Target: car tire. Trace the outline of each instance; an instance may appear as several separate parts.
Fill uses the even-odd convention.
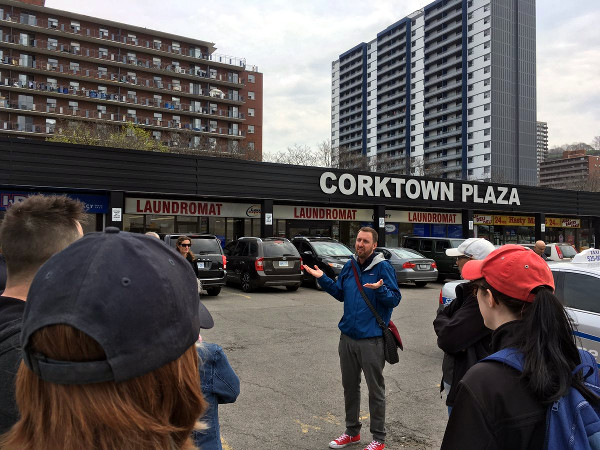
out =
[[[421,288],[426,286],[427,284],[427,282],[423,281],[415,281],[415,283],[416,287],[417,287]]]
[[[437,282],[444,282],[444,281],[446,278],[446,276],[442,274],[438,274]]]
[[[220,286],[218,287],[207,288],[206,291],[208,296],[215,296],[219,295],[220,291],[221,291],[221,287]]]
[[[253,288],[252,283],[251,277],[249,272],[244,272],[241,274],[240,281],[240,286],[243,292],[251,292]]]
[[[319,282],[317,278],[314,278],[314,288],[319,291],[322,291],[323,289]]]
[[[300,286],[298,285],[295,285],[291,286],[286,286],[286,289],[291,292],[297,291],[298,290]]]

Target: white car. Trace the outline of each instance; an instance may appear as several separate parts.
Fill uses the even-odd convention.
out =
[[[550,261],[559,261],[563,262],[570,261],[577,255],[577,251],[570,244],[566,243],[547,243],[544,253]]]

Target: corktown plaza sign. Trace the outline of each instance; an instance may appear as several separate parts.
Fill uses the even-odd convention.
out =
[[[344,173],[339,176],[332,172],[324,172],[320,178],[320,188],[324,194],[335,194],[338,190],[341,194],[349,196],[354,195],[370,197],[407,198],[412,200],[455,201],[489,204],[510,205],[520,205],[520,201],[517,188],[513,187],[493,186],[486,186],[478,184],[461,183],[460,198],[455,199],[454,182],[436,181],[419,179],[369,175],[357,175],[349,173]]]

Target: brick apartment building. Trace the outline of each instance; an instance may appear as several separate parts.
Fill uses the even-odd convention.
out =
[[[563,158],[555,159],[547,159],[540,164],[540,187],[549,187],[563,189],[580,189],[592,180],[596,179],[599,182],[588,184],[592,186],[596,185],[600,187],[600,156],[587,155],[585,150],[575,150],[573,151],[563,151]]]
[[[59,128],[75,121],[97,124],[120,125],[131,122],[151,132],[154,137],[168,144],[230,152],[242,148],[260,157],[262,150],[262,74],[253,66],[247,66],[245,59],[217,54],[213,43],[193,39],[112,21],[44,7],[44,0],[0,0],[0,135],[43,139],[54,134]]]

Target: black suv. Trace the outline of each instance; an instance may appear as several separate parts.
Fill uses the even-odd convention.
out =
[[[227,281],[239,284],[243,292],[248,292],[257,287],[268,286],[284,286],[290,291],[296,291],[302,283],[302,261],[298,252],[288,239],[275,237],[271,238],[243,237],[227,244],[224,249],[229,266]]]
[[[403,247],[417,251],[426,257],[435,260],[438,271],[438,281],[442,281],[446,278],[460,278],[460,274],[458,268],[455,257],[447,256],[446,249],[458,247],[465,239],[453,238],[423,237],[417,236],[411,236],[404,239]]]
[[[226,284],[226,260],[219,240],[215,235],[207,234],[167,234],[162,238],[166,244],[174,248],[178,238],[183,235],[190,238],[192,243],[191,250],[196,258],[196,262],[198,269],[198,278],[202,281],[202,286],[206,291],[209,296],[215,296],[219,294],[222,286]]]
[[[292,242],[299,252],[305,264],[313,269],[316,264],[329,278],[335,280],[341,271],[346,262],[352,257],[353,253],[347,246],[332,238],[326,237],[315,237],[300,236],[292,238]],[[306,272],[304,276],[304,281],[309,283],[318,289],[321,289],[317,279]]]

